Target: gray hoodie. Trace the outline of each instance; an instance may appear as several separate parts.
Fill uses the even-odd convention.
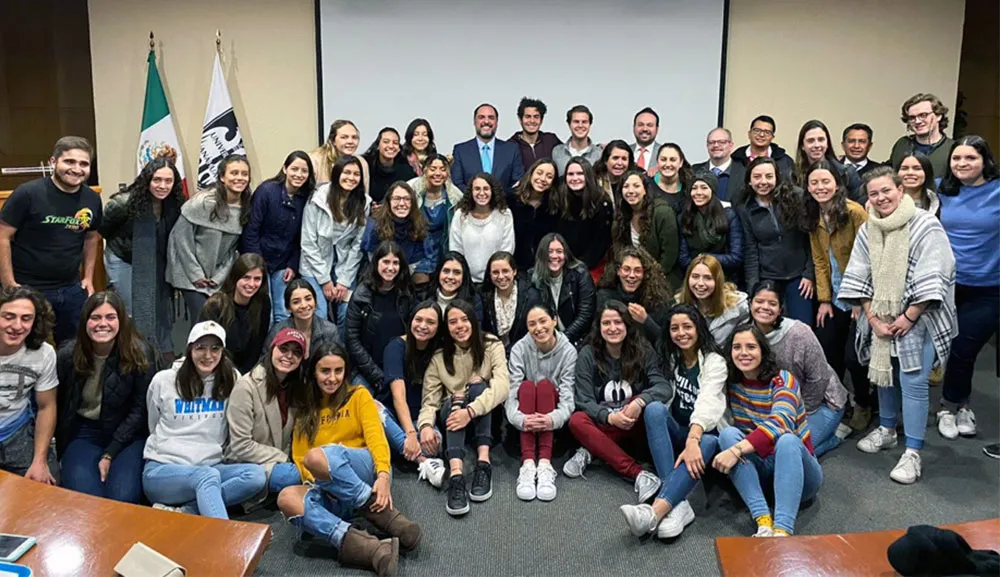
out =
[[[211,215],[216,203],[215,192],[206,190],[197,193],[181,206],[181,214],[169,236],[167,252],[166,276],[167,282],[177,289],[191,290],[210,295],[221,287],[237,257],[237,246],[242,230],[238,211],[227,208],[228,218],[212,220]],[[215,282],[215,287],[195,288],[194,282],[205,277]]]
[[[301,236],[300,274],[305,277],[314,277],[321,286],[332,280],[331,271],[335,274],[337,281],[345,286],[350,286],[356,277],[362,258],[361,245],[366,223],[344,222],[335,221],[328,205],[329,183],[317,187],[304,208]],[[367,219],[370,209],[370,198],[366,193],[364,214]]]
[[[565,425],[575,408],[575,367],[577,360],[577,352],[566,336],[562,332],[556,331],[556,345],[547,353],[541,351],[530,334],[524,336],[512,346],[509,361],[510,389],[506,405],[507,420],[518,430],[522,430],[525,414],[520,411],[518,404],[518,390],[523,381],[539,382],[546,379],[552,382],[556,387],[559,397],[555,410],[550,414],[554,430],[559,429]]]
[[[789,371],[800,381],[800,393],[810,414],[816,411],[824,402],[834,410],[843,409],[847,401],[848,394],[837,375],[827,361],[823,349],[811,328],[798,320],[787,318],[783,318],[779,327],[767,334],[767,338],[780,368]]]
[[[708,325],[709,331],[719,345],[724,348],[728,340],[732,333],[739,324],[749,319],[750,315],[747,294],[737,291],[739,301],[734,305],[725,309],[722,314],[715,318],[709,319]]]

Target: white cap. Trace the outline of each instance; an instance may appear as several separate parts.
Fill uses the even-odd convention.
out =
[[[211,335],[219,338],[224,345],[226,341],[226,330],[220,325],[213,321],[204,321],[194,325],[191,329],[188,337],[187,344],[191,344],[205,336]]]

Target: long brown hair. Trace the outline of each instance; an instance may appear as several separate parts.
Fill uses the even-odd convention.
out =
[[[533,174],[540,166],[548,164],[552,167],[553,173],[553,181],[549,189],[542,195],[547,194],[551,195],[558,183],[558,169],[554,162],[548,158],[542,158],[535,161],[528,169],[525,173],[518,186],[515,196],[523,204],[527,205],[531,199],[532,195],[536,192],[531,181]]]
[[[567,164],[562,178],[558,185],[553,185],[553,191],[550,197],[550,213],[567,220],[585,220],[593,217],[599,213],[601,205],[607,195],[597,182],[593,167],[589,161],[580,156],[574,156]],[[565,174],[573,164],[580,165],[584,174],[585,184],[583,189],[578,192],[570,190],[567,185]]]
[[[646,189],[646,176],[641,170],[629,170],[623,176],[621,182],[622,188],[629,178],[636,175],[640,180],[645,191],[643,199],[638,208],[639,214],[640,244],[644,245],[652,232],[652,216],[655,198]],[[634,215],[634,210],[622,197],[619,202],[619,208],[614,217],[612,228],[612,244],[616,247],[631,246],[631,222]]]
[[[229,219],[230,210],[228,203],[228,193],[225,185],[222,180],[229,164],[241,162],[247,165],[248,169],[248,184],[240,196],[239,225],[244,228],[250,221],[250,203],[252,187],[252,181],[249,176],[252,174],[248,158],[242,154],[229,154],[220,161],[217,171],[217,179],[212,190],[216,201],[209,218],[210,221],[225,221]]]
[[[338,159],[331,169],[329,187],[327,199],[328,206],[335,222],[352,221],[359,226],[363,226],[365,222],[365,204],[364,171],[360,160],[354,156],[345,156]],[[340,177],[347,165],[355,165],[359,173],[359,180],[354,189],[349,191],[342,188],[340,184]]]
[[[266,398],[269,403],[276,398],[281,388],[283,388],[282,384],[279,380],[272,359],[275,346],[268,346],[260,361],[260,365],[264,368],[265,374],[265,382]],[[284,383],[284,388],[290,392],[290,396],[294,397],[297,390],[301,388],[303,381],[303,366],[307,360],[303,358],[297,368],[286,376]],[[303,350],[303,356],[306,350]]]
[[[184,359],[176,375],[175,385],[177,392],[183,400],[192,401],[204,395],[204,381],[198,374],[192,359],[191,353],[194,343],[189,343],[186,348]],[[236,370],[233,364],[228,351],[224,349],[221,354],[219,362],[213,373],[215,378],[211,399],[221,401],[228,399],[234,387],[236,380]]]
[[[120,374],[142,373],[149,369],[151,361],[147,355],[148,346],[135,328],[119,295],[108,290],[92,294],[85,302],[82,309],[73,352],[74,371],[80,377],[90,377],[94,371],[94,347],[86,329],[89,316],[102,305],[107,304],[113,308],[118,318],[119,328],[112,350],[118,350]]]
[[[467,191],[456,205],[456,210],[460,211],[466,215],[470,215],[476,207],[476,203],[473,197],[472,190],[473,183],[477,180],[481,180],[489,186],[491,195],[489,204],[488,205],[491,212],[496,211],[504,211],[507,207],[504,190],[498,183],[496,179],[489,173],[481,172],[472,177],[469,182]]]
[[[410,239],[414,241],[421,241],[425,239],[427,234],[427,224],[425,215],[418,205],[416,194],[413,188],[404,181],[396,181],[389,186],[384,200],[374,214],[375,228],[378,234],[379,239],[383,241],[391,241],[395,239],[395,231],[397,223],[390,207],[392,193],[399,188],[407,192],[410,198],[410,211],[408,217]]]
[[[670,299],[670,289],[666,278],[659,263],[644,248],[631,246],[624,246],[614,251],[614,261],[605,267],[597,286],[601,288],[613,289],[619,286],[618,270],[626,258],[635,258],[640,262],[643,268],[643,279],[637,291],[637,302],[641,305],[650,313],[668,303]]]
[[[589,343],[592,348],[597,368],[599,373],[606,376],[610,374],[609,368],[611,363],[604,338],[601,334],[601,319],[604,312],[609,311],[615,312],[620,316],[626,327],[626,335],[622,344],[620,360],[621,364],[621,379],[634,384],[645,379],[645,371],[647,358],[652,352],[651,347],[640,333],[640,329],[632,318],[625,303],[615,300],[608,300],[596,313],[596,317],[589,338]]]
[[[293,395],[291,404],[296,410],[296,417],[294,427],[294,436],[306,436],[311,446],[314,442],[319,426],[319,415],[322,410],[328,408],[335,412],[345,405],[359,385],[350,385],[350,360],[348,355],[341,345],[333,341],[324,343],[314,351],[310,356],[305,376],[305,386],[299,387],[297,395]],[[337,356],[343,360],[345,366],[344,381],[328,400],[324,401],[324,394],[319,388],[315,372],[319,361],[328,356]]]
[[[844,186],[840,171],[826,159],[820,159],[806,169],[802,177],[804,193],[802,197],[804,207],[801,228],[804,232],[811,233],[816,231],[819,226],[819,222],[822,217],[822,210],[818,203],[808,191],[808,182],[812,173],[821,170],[825,170],[831,174],[836,186],[834,197],[831,202],[832,206],[828,213],[829,230],[828,234],[832,235],[840,228],[847,225],[849,221],[849,212],[847,206],[848,193]]]
[[[471,327],[469,341],[469,348],[473,361],[473,370],[478,371],[485,361],[486,344],[500,341],[491,334],[483,332],[472,304],[464,300],[456,299],[447,306],[444,312],[444,331],[441,338],[443,359],[448,375],[455,375],[454,359],[458,346],[447,327],[449,313],[453,310],[458,310],[466,315]]]
[[[709,320],[716,318],[728,308],[738,303],[739,299],[736,286],[732,283],[726,281],[723,269],[720,263],[714,256],[707,254],[702,254],[693,259],[685,272],[682,288],[678,292],[676,296],[677,302],[694,305],[704,312]],[[689,280],[692,270],[699,265],[705,265],[709,270],[715,282],[715,288],[703,310],[699,305],[699,301],[691,290]]]
[[[261,286],[251,299],[249,305],[249,311],[251,330],[255,331],[259,330],[261,318],[266,304],[270,302],[269,292],[266,285],[268,277],[268,273],[265,261],[261,255],[254,253],[244,253],[237,258],[220,290],[215,293],[206,301],[204,308],[207,317],[217,320],[228,332],[235,317],[235,295],[237,282],[250,271],[258,268],[261,272],[263,281]]]

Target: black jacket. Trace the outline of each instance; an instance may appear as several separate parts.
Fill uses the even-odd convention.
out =
[[[145,372],[135,372],[123,375],[119,371],[119,352],[116,346],[104,363],[101,377],[102,387],[102,397],[99,421],[105,445],[104,451],[113,457],[131,442],[148,437],[146,398],[147,389],[153,376],[157,371],[156,357],[151,348],[143,345],[149,366]],[[76,433],[80,417],[77,413],[82,401],[82,390],[87,379],[75,373],[73,362],[74,339],[63,344],[57,354],[58,404],[55,438],[60,457]]]
[[[372,307],[372,289],[364,282],[358,284],[349,302],[345,322],[345,340],[348,354],[356,372],[360,374],[370,385],[373,395],[385,385],[383,370],[375,361],[372,352],[378,337],[376,333],[380,313]],[[405,326],[409,321],[411,311],[415,304],[415,297],[411,295],[403,295],[396,293],[396,309]],[[388,343],[388,338],[383,340]]]
[[[611,245],[611,233],[614,210],[611,199],[605,196],[596,214],[588,219],[578,220],[570,220],[560,217],[556,224],[556,229],[566,240],[574,256],[585,264],[588,270],[592,270],[600,264],[605,257]],[[570,200],[578,207],[580,202],[574,198]]]
[[[744,271],[747,287],[752,288],[755,283],[762,279],[785,281],[800,277],[815,280],[814,264],[812,259],[809,236],[796,226],[788,227],[780,223],[780,214],[762,206],[756,200],[755,195],[748,194],[737,210],[744,233]],[[796,188],[791,193],[801,195],[802,191]]]
[[[513,192],[507,196],[507,203],[512,213],[515,238],[516,239],[514,257],[517,269],[522,272],[530,271],[534,265],[537,247],[543,236],[556,230],[558,218],[549,212],[549,192],[543,195],[541,204],[537,209],[530,205],[521,202]]]
[[[583,341],[591,327],[595,310],[595,290],[592,278],[589,271],[576,268],[564,268],[558,304],[554,303],[551,291],[543,280],[540,287],[534,280],[532,289],[536,294],[536,298],[556,311],[565,328],[563,332],[570,341],[577,347]]]
[[[397,155],[395,163],[390,167],[386,167],[381,164],[376,153],[373,158],[368,158],[370,180],[369,195],[373,203],[382,203],[390,185],[397,181],[407,181],[416,177],[416,173],[402,154]]]
[[[519,276],[515,280],[517,288],[517,299],[514,320],[505,343],[505,351],[509,357],[510,347],[527,334],[527,314],[531,307],[540,302],[539,292],[531,289],[530,283]],[[497,336],[495,289],[490,283],[485,283],[482,294],[483,316],[482,330]]]
[[[794,176],[795,168],[794,158],[788,155],[784,149],[773,143],[771,145],[771,153],[770,157],[776,162],[780,171],[784,174],[786,178],[791,178]],[[741,163],[746,168],[750,162],[747,156],[747,146],[742,146],[732,153],[732,159]]]
[[[105,205],[99,232],[106,241],[106,250],[110,252],[125,262],[131,264],[133,260],[133,220],[128,211],[128,204],[131,193],[125,192],[120,192],[113,195]],[[161,218],[157,222],[157,249],[158,255],[165,263],[167,242],[170,232],[180,215],[180,205],[171,195],[163,202]]]
[[[734,205],[738,204],[742,199],[746,170],[746,166],[743,162],[736,159],[732,159],[728,168],[722,174],[718,175],[719,184],[717,194],[720,200],[729,202]],[[692,167],[695,173],[703,171],[710,172],[711,168],[709,160],[704,162],[697,164]]]
[[[647,317],[643,327],[644,334],[651,345],[655,346],[664,331],[669,329],[667,318],[670,303],[665,303],[654,310],[647,310]],[[616,286],[612,288],[605,288],[597,290],[596,310],[600,310],[605,303],[610,300],[617,300],[625,304],[638,303],[640,299],[636,293],[627,294],[622,288],[621,284],[616,282]]]

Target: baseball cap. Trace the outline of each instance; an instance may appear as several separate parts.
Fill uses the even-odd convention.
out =
[[[215,336],[221,340],[224,345],[226,341],[226,330],[220,325],[213,321],[204,321],[194,325],[189,334],[187,341],[189,345],[195,342],[205,336]]]
[[[271,347],[279,347],[288,343],[297,343],[304,352],[306,349],[306,340],[305,336],[302,332],[292,328],[285,328],[278,332],[272,341]]]

